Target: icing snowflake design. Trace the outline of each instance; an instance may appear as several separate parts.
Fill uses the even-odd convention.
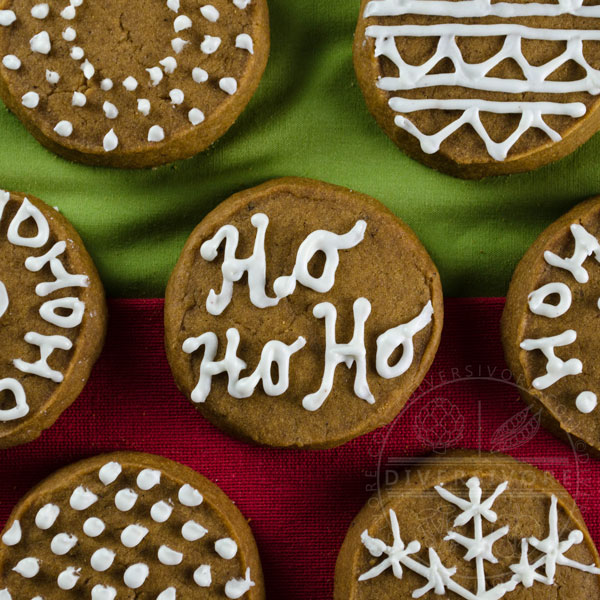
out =
[[[556,335],[535,339],[525,339],[520,344],[520,348],[528,352],[542,352],[546,359],[546,373],[535,378],[532,383],[533,389],[541,391],[547,389],[566,376],[575,376],[581,374],[584,368],[583,362],[578,358],[570,358],[565,361],[556,355],[556,348],[568,346],[577,340],[576,330],[566,330]],[[549,251],[544,252],[544,260],[549,266],[568,271],[577,283],[586,284],[589,280],[589,273],[583,265],[587,259],[593,255],[596,261],[600,261],[600,242],[579,223],[571,224],[570,230],[575,243],[575,248],[572,256],[567,258],[560,257]],[[568,312],[572,304],[572,292],[567,284],[560,282],[551,282],[530,293],[528,297],[528,308],[534,314],[545,318],[554,319],[559,318]],[[579,412],[585,414],[591,413],[597,407],[597,396],[593,391],[583,390],[576,396],[575,405]],[[558,303],[554,304],[547,301],[552,296],[558,296]]]
[[[156,528],[169,527],[172,533],[178,528],[181,546],[197,542],[211,533],[202,525],[202,515],[193,514],[193,519],[189,519],[191,511],[197,512],[205,500],[200,492],[187,483],[178,488],[176,499],[167,497],[147,507],[148,517],[142,525],[132,517],[130,524],[124,527],[115,540],[110,532],[110,506],[100,510],[96,504],[103,498],[84,486],[74,488],[69,499],[69,508],[49,503],[38,509],[31,525],[51,536],[50,550],[56,557],[69,557],[75,547],[80,555],[83,541],[94,549],[85,565],[88,574],[82,574],[82,565],[73,555],[72,564],[56,575],[52,563],[44,564],[35,554],[35,547],[27,550],[32,553],[8,567],[25,580],[40,578],[46,581],[54,580],[58,590],[73,590],[81,595],[91,585],[91,600],[115,600],[118,591],[113,587],[121,576],[124,586],[134,594],[145,595],[153,591],[153,577],[161,566],[170,569],[179,566],[180,573],[172,578],[173,583],[186,580],[181,574],[189,572],[190,581],[185,584],[198,590],[218,587],[227,599],[241,599],[254,585],[249,567],[240,578],[232,578],[220,585],[213,581],[212,569],[218,561],[232,561],[238,554],[238,544],[231,538],[219,538],[212,544],[214,556],[210,559],[211,564],[194,564],[178,546],[177,538],[155,548],[146,539],[152,525]],[[118,484],[124,467],[117,461],[107,463],[96,473],[107,494],[113,494],[114,510],[126,515],[135,507],[145,503],[144,493],[160,485],[163,474],[158,470],[146,468],[137,473],[135,490]],[[4,533],[0,542],[17,552],[24,539],[24,526],[16,519]],[[80,530],[74,527],[73,518],[69,516],[70,530],[61,531],[67,522],[59,520],[61,513],[70,508],[85,519]],[[177,588],[173,585],[157,593],[156,600],[175,600],[179,597]],[[17,587],[0,589],[0,600],[12,600]],[[131,549],[139,549],[139,562],[131,562]],[[123,576],[115,574],[114,570],[120,570],[119,559],[126,561]],[[182,527],[176,522],[186,520]]]
[[[366,28],[366,37],[375,40],[375,56],[388,58],[398,70],[398,76],[381,77],[376,84],[379,89],[392,93],[441,86],[460,87],[472,90],[516,95],[514,101],[491,101],[480,99],[418,99],[393,96],[389,101],[390,108],[400,114],[395,117],[395,125],[418,138],[423,152],[429,154],[437,152],[443,142],[464,125],[470,124],[484,143],[488,154],[497,161],[505,160],[510,150],[525,132],[533,128],[541,130],[554,142],[560,141],[562,136],[545,122],[544,116],[557,115],[581,118],[586,112],[586,105],[580,102],[522,101],[519,95],[526,93],[555,94],[586,92],[594,96],[600,93],[600,70],[594,69],[584,57],[583,43],[600,41],[600,31],[595,29],[552,29],[528,27],[511,22],[495,24],[449,22],[432,25],[371,25]],[[486,0],[370,0],[364,13],[365,18],[417,15],[456,19],[477,19],[492,16],[508,20],[523,17],[558,17],[565,15],[596,19],[600,17],[600,6],[583,6],[582,0],[561,0],[552,4],[494,2]],[[505,38],[502,47],[495,55],[481,63],[466,63],[455,38],[487,38],[496,36]],[[421,65],[411,65],[403,59],[396,45],[396,38],[439,38],[435,54]],[[422,132],[405,114],[428,110],[443,110],[460,111],[460,116],[438,132],[429,135]],[[531,65],[523,54],[521,40],[562,41],[566,47],[563,53],[542,65]],[[506,139],[498,143],[491,138],[481,120],[481,112],[522,115],[517,129]],[[554,72],[570,61],[577,63],[586,73],[581,79],[574,81],[553,81],[548,79]],[[522,70],[524,79],[499,78],[490,75],[494,68],[507,59],[513,59]],[[431,73],[442,60],[450,60],[455,70],[450,73]]]
[[[131,74],[126,77],[118,78],[111,74],[109,65],[94,64],[86,54],[86,49],[78,44],[78,27],[85,31],[90,28],[78,14],[85,9],[84,0],[71,0],[62,9],[56,11],[46,3],[35,4],[28,13],[18,14],[11,9],[0,10],[0,29],[18,27],[20,19],[32,16],[39,24],[39,32],[32,36],[26,48],[14,48],[15,53],[2,56],[2,67],[8,71],[22,72],[31,79],[38,70],[39,81],[31,80],[31,90],[22,95],[21,102],[26,109],[33,111],[44,108],[53,92],[72,94],[71,107],[73,117],[67,114],[53,125],[54,133],[60,138],[69,138],[78,132],[74,123],[82,119],[75,114],[92,103],[89,94],[63,86],[64,73],[53,70],[53,58],[66,58],[62,54],[66,42],[68,49],[67,57],[74,62],[68,70],[77,69],[81,71],[87,89],[99,89],[106,98],[94,107],[101,113],[105,123],[105,132],[98,142],[105,153],[114,152],[121,144],[119,137],[119,117],[121,110],[133,109],[148,120],[146,141],[152,144],[163,142],[173,132],[165,131],[164,125],[153,121],[153,104],[147,96],[155,96],[157,102],[166,96],[174,109],[184,111],[191,126],[195,127],[206,121],[202,106],[196,106],[194,95],[187,97],[183,91],[169,82],[173,79],[201,86],[214,79],[224,99],[238,92],[238,81],[230,76],[216,76],[202,68],[202,56],[206,61],[215,53],[229,52],[228,63],[232,62],[231,53],[254,54],[254,41],[248,33],[234,35],[233,49],[229,49],[229,41],[207,33],[222,17],[215,5],[207,4],[185,15],[181,0],[167,0],[164,9],[172,16],[173,26],[170,47],[165,50],[165,57],[156,64],[144,65],[144,78]],[[60,19],[64,24],[60,38],[53,39],[43,24],[49,18]],[[187,62],[185,54],[195,50],[199,60],[198,66],[184,70],[180,63]],[[121,86],[130,97],[126,106],[117,106],[114,102],[123,98],[115,93]],[[49,63],[41,70],[28,62],[32,58],[46,57]],[[237,10],[246,10],[251,0],[231,0]],[[205,33],[198,54],[191,39]],[[51,92],[47,94],[42,91],[46,83],[51,85]]]
[[[458,507],[461,511],[454,521],[453,528],[463,527],[471,523],[475,536],[471,538],[451,530],[444,539],[461,545],[466,551],[464,560],[475,563],[477,585],[474,591],[466,588],[453,579],[457,568],[443,565],[435,549],[428,548],[428,565],[412,557],[422,549],[419,541],[411,541],[407,546],[402,540],[397,516],[393,508],[389,512],[393,541],[391,547],[379,539],[371,537],[366,529],[361,536],[361,541],[370,554],[375,558],[385,557],[380,563],[359,577],[359,582],[375,578],[390,568],[397,579],[403,579],[403,566],[426,580],[425,585],[413,591],[412,598],[419,598],[431,591],[438,595],[446,595],[447,590],[467,600],[497,600],[521,586],[529,589],[537,582],[549,586],[553,585],[557,566],[563,566],[598,575],[600,571],[595,565],[582,564],[565,556],[571,547],[582,542],[584,538],[582,531],[574,530],[569,533],[566,540],[560,540],[558,529],[557,498],[552,494],[548,517],[549,527],[548,537],[542,540],[532,537],[522,539],[520,561],[509,566],[512,575],[509,580],[487,589],[485,566],[486,561],[495,565],[498,561],[493,552],[494,543],[508,534],[510,527],[504,526],[483,535],[483,522],[495,524],[499,517],[492,508],[495,501],[507,488],[508,482],[501,483],[490,496],[483,501],[479,478],[473,477],[467,481],[468,499],[456,496],[440,485],[435,487],[436,492],[446,501]],[[530,546],[542,555],[531,563],[529,555]]]

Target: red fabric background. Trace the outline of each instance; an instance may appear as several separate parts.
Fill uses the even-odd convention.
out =
[[[415,457],[431,452],[432,446],[465,447],[504,451],[553,472],[577,500],[596,544],[600,543],[599,497],[600,463],[539,429],[519,398],[503,360],[499,336],[499,322],[504,301],[500,299],[452,299],[446,302],[446,321],[441,346],[433,368],[407,408],[392,425],[333,450],[313,452],[277,450],[250,446],[229,438],[204,420],[176,389],[163,351],[162,300],[118,300],[109,302],[111,318],[106,348],[83,395],[40,440],[26,446],[0,452],[0,528],[4,524],[15,503],[36,483],[60,467],[103,451],[132,450],[153,452],[189,465],[217,483],[236,503],[251,523],[261,554],[269,599],[328,600],[332,597],[334,565],[341,542],[350,523],[377,485],[377,472],[389,480]]]

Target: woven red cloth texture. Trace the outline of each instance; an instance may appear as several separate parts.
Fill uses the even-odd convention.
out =
[[[552,472],[577,500],[595,542],[600,544],[600,460],[589,458],[582,449],[558,440],[543,429],[525,407],[505,365],[500,342],[499,326],[504,300],[495,298],[447,299],[445,326],[439,351],[430,373],[399,417],[387,427],[328,451],[294,451],[255,447],[230,438],[208,423],[176,388],[163,349],[162,300],[111,300],[108,343],[83,394],[40,439],[28,445],[0,452],[0,528],[4,525],[14,505],[32,486],[56,470],[77,460],[107,451],[130,450],[156,453],[190,466],[219,485],[249,519],[260,549],[269,599],[304,600],[331,600],[334,568],[339,547],[354,516],[382,482],[398,479],[413,459],[451,447],[501,451]],[[363,402],[357,397],[348,402]]]

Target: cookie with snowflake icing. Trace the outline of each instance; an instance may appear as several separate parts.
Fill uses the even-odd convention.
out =
[[[473,178],[531,170],[565,156],[584,142],[600,128],[598,113],[600,82],[600,6],[576,0],[552,0],[545,3],[511,0],[362,0],[354,47],[354,57],[356,72],[370,111],[390,138],[409,155],[430,166],[460,177]]]
[[[193,470],[163,458],[142,453],[116,453],[85,460],[61,470],[34,488],[15,508],[0,538],[0,600],[40,597],[57,600],[77,598],[96,600],[112,600],[132,597],[164,600],[186,600],[192,598],[262,600],[265,596],[261,567],[257,549],[250,527],[240,512],[219,488]]]
[[[128,0],[52,0],[42,3],[25,0],[3,0],[0,4],[0,94],[5,103],[43,145],[68,159],[88,164],[121,167],[149,167],[189,157],[205,149],[227,131],[245,107],[259,84],[269,54],[269,26],[266,0]]]
[[[290,178],[275,180],[232,196],[208,215],[192,233],[173,272],[166,292],[165,317],[167,355],[178,386],[208,419],[237,437],[274,446],[320,448],[334,446],[386,424],[397,415],[430,368],[439,343],[443,319],[443,302],[439,276],[433,262],[413,232],[375,199],[340,187],[306,179]]]
[[[543,423],[560,437],[583,441],[593,452],[600,453],[600,410],[597,406],[600,393],[600,372],[597,359],[600,349],[600,198],[594,198],[575,207],[546,229],[529,249],[515,270],[508,294],[502,324],[503,342],[507,361],[521,390],[521,396],[541,414]]]
[[[60,213],[34,197],[0,190],[0,395],[0,448],[26,443],[38,437],[42,431],[51,426],[62,412],[74,401],[83,388],[103,345],[107,319],[103,288],[95,267],[76,231]]]
[[[600,594],[600,560],[580,512],[571,496],[551,475],[504,455],[456,451],[425,460],[371,500],[354,520],[343,543],[336,565],[334,600],[374,600],[380,598],[441,598],[475,600],[495,600],[597,598]]]

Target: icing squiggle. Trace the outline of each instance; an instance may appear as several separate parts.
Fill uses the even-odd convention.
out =
[[[27,402],[26,394],[24,389],[20,382],[12,378],[7,378],[0,380],[0,392],[7,390],[13,394],[15,401],[14,408],[0,410],[0,422],[6,422],[20,419],[26,416],[29,412],[30,408]]]
[[[0,280],[0,319],[4,315],[9,305],[9,299],[7,291],[4,283]]]

